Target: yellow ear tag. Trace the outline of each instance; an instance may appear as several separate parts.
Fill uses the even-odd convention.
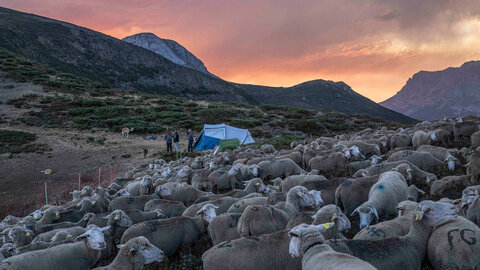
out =
[[[54,215],[59,216],[59,213],[58,212]]]
[[[256,183],[256,186],[260,186],[260,183]]]
[[[91,204],[91,205],[95,205],[96,201],[92,201]]]
[[[79,203],[78,202],[77,207],[80,207],[82,205]]]
[[[454,205],[455,204],[458,203],[460,199],[457,199],[453,200]]]
[[[322,225],[322,227],[324,227],[325,229],[329,229],[331,227],[330,223],[325,223],[320,225]]]
[[[416,213],[416,219],[417,221],[420,220],[420,216],[419,213]]]
[[[336,219],[336,217],[334,216],[332,216],[331,222],[335,221]]]
[[[21,219],[20,224],[23,224],[25,222],[22,220]]]
[[[409,173],[411,172],[411,169],[407,169],[406,172]]]
[[[69,239],[70,237],[67,235],[65,239]]]
[[[28,231],[26,234],[26,236],[30,236],[31,235]]]
[[[114,217],[114,220],[118,220],[119,218],[118,217]]]

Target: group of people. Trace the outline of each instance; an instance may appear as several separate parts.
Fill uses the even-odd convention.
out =
[[[172,152],[172,145],[173,143],[173,148],[175,151],[179,151],[178,145],[179,141],[179,134],[176,130],[172,135],[171,131],[167,131],[167,132],[164,137],[167,147],[167,152]],[[188,139],[188,152],[193,152],[193,148],[194,138],[193,133],[190,129],[187,133]]]

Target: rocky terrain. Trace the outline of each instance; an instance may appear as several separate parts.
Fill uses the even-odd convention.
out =
[[[318,110],[327,109],[334,111],[361,114],[406,123],[412,123],[416,120],[385,108],[358,94],[342,82],[323,82],[317,81],[304,83],[290,88],[278,88],[237,84],[225,81],[209,74],[179,65],[154,52],[92,30],[67,23],[0,7],[0,43],[2,47],[46,65],[59,71],[69,73],[111,86],[127,90],[137,90],[149,93],[178,96],[199,100],[237,102],[248,104],[274,104],[299,107]],[[180,51],[172,50],[175,55],[182,55]]]
[[[163,39],[158,37],[152,33],[141,33],[123,38],[122,40],[127,42],[149,50],[154,52],[164,57],[174,63],[179,65],[200,71],[205,73],[210,74],[207,69],[204,65],[203,62],[181,45],[173,40]]]
[[[463,64],[460,68],[448,68],[444,70],[431,72],[427,71],[422,71],[415,74],[409,79],[404,87],[394,96],[380,103],[381,105],[414,118],[424,120],[434,120],[443,119],[444,116],[449,117],[457,117],[465,115],[480,115],[480,83],[480,61],[472,61]]]

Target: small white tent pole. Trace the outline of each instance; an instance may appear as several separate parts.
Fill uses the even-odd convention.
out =
[[[78,190],[82,189],[81,188],[81,173],[79,173],[78,178]]]
[[[47,188],[47,184],[45,181],[45,193],[46,205],[48,205],[48,199]]]

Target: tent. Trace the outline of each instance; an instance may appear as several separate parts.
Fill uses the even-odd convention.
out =
[[[220,143],[220,140],[231,139],[238,139],[240,142],[240,144],[249,144],[255,142],[250,133],[247,129],[241,129],[230,126],[223,124],[211,125],[205,124],[202,132],[196,142],[194,146],[194,150],[211,150]]]

